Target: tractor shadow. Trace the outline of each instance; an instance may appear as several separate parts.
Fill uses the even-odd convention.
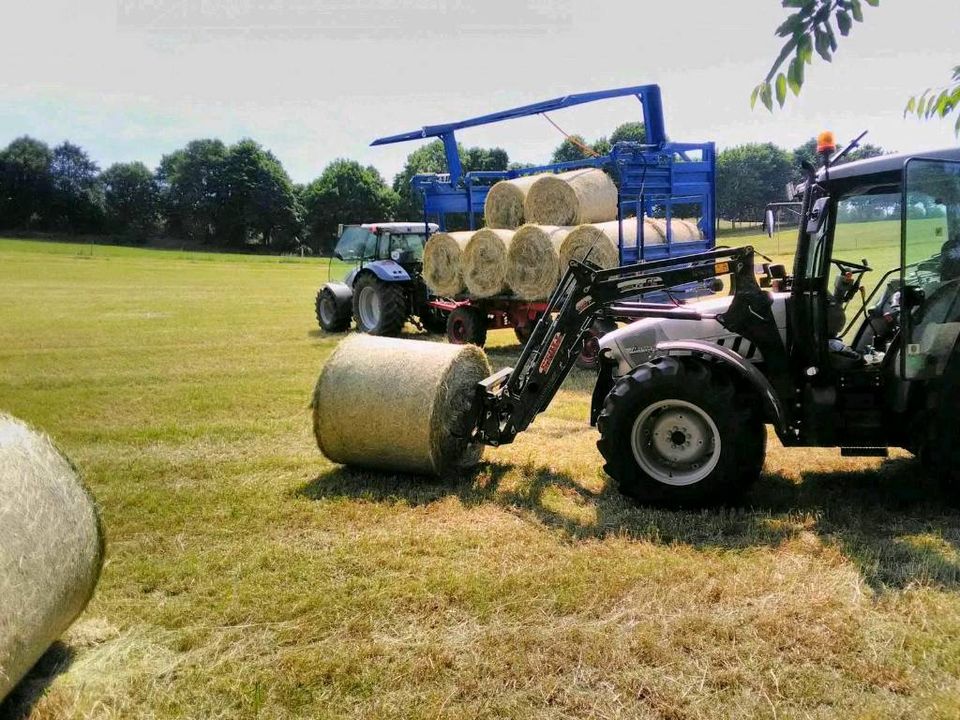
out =
[[[31,669],[0,703],[0,717],[4,720],[24,720],[30,716],[38,703],[58,676],[67,671],[73,662],[75,654],[73,649],[61,641],[55,641]]]
[[[778,474],[765,474],[739,506],[699,510],[673,510],[640,506],[620,494],[609,480],[593,491],[566,473],[535,466],[489,462],[456,479],[446,481],[409,475],[388,475],[339,467],[320,475],[296,490],[296,495],[311,499],[349,498],[371,502],[422,506],[454,496],[467,507],[493,503],[521,518],[556,531],[567,542],[594,541],[617,536],[665,545],[678,544],[705,550],[738,551],[761,547],[774,547],[811,531],[825,544],[836,548],[857,565],[866,582],[877,591],[922,583],[946,589],[960,589],[960,517],[932,482],[924,477],[916,460],[899,459],[886,462],[879,470],[803,473],[799,483]]]

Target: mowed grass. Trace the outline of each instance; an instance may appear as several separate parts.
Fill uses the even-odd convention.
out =
[[[527,718],[958,717],[960,711],[960,519],[906,455],[887,461],[840,459],[834,450],[784,450],[772,439],[764,476],[741,509],[681,513],[640,508],[622,499],[606,478],[586,418],[592,377],[575,371],[548,412],[511,446],[489,451],[485,466],[453,483],[361,472],[330,466],[315,449],[307,406],[315,378],[337,340],[316,330],[312,295],[327,273],[327,263],[2,240],[0,244],[0,407],[48,431],[79,466],[102,506],[110,553],[95,597],[85,613],[0,713],[38,718]],[[491,333],[493,365],[512,364],[519,350],[511,332]]]

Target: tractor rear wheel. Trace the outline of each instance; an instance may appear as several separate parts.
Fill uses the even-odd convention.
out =
[[[352,318],[352,310],[349,301],[340,302],[329,288],[323,288],[316,294],[316,317],[321,328],[327,332],[342,332],[348,329]]]
[[[476,308],[468,306],[460,306],[451,311],[447,321],[447,335],[449,342],[456,344],[473,344],[483,348],[487,334],[487,321],[486,314]]]
[[[606,461],[605,470],[618,483],[620,491],[645,504],[672,506],[702,506],[735,503],[761,473],[765,451],[766,432],[763,420],[744,398],[738,397],[734,385],[723,371],[710,363],[692,358],[663,357],[642,365],[618,381],[606,398],[597,423],[601,436],[597,446]]]
[[[354,285],[353,304],[353,314],[356,320],[358,330],[372,335],[391,336],[399,334],[407,319],[407,299],[403,285],[383,282],[371,274],[367,273],[358,278]]]

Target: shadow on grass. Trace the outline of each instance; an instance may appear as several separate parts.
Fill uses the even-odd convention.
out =
[[[765,475],[744,500],[743,507],[679,511],[639,506],[622,496],[609,480],[599,491],[589,490],[568,474],[539,467],[490,462],[455,480],[444,481],[409,475],[389,475],[337,467],[300,487],[296,494],[313,499],[347,498],[421,506],[455,495],[467,507],[493,502],[506,510],[559,531],[568,541],[593,540],[616,536],[664,544],[678,543],[702,549],[738,550],[756,547],[774,547],[806,531],[813,531],[823,542],[837,547],[858,566],[865,580],[875,589],[902,588],[916,582],[960,590],[960,517],[913,460],[900,459],[887,462],[879,470],[804,473],[799,483],[777,474]]]
[[[29,717],[36,705],[56,678],[67,670],[73,662],[75,653],[69,646],[60,641],[55,641],[27,674],[0,704],[0,718],[7,720],[23,720]]]

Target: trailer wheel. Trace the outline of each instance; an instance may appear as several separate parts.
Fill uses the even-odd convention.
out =
[[[611,331],[616,329],[617,325],[614,321],[606,319],[599,319],[594,322],[591,328],[588,335],[585,339],[580,353],[575,362],[577,368],[588,370],[595,370],[599,365],[600,350],[599,339]]]
[[[483,348],[487,334],[487,321],[486,314],[476,308],[467,306],[462,306],[454,309],[448,317],[446,329],[448,340],[455,344],[473,344]]]
[[[445,333],[447,326],[447,313],[436,308],[430,307],[425,307],[419,317],[421,323],[426,331],[430,333],[437,334]]]
[[[353,314],[356,320],[358,330],[372,335],[391,336],[399,334],[407,319],[407,299],[403,285],[383,282],[371,274],[365,273],[358,278],[354,286],[353,303]]]
[[[324,331],[333,333],[348,330],[352,317],[352,311],[351,304],[347,301],[340,302],[331,290],[323,287],[316,295],[316,315],[319,325]]]
[[[728,377],[709,363],[691,358],[663,357],[642,365],[618,381],[606,398],[598,422],[601,436],[597,446],[606,461],[605,470],[617,482],[621,492],[645,504],[672,506],[702,506],[735,503],[760,474],[765,453],[766,431],[762,418],[736,392]]]

